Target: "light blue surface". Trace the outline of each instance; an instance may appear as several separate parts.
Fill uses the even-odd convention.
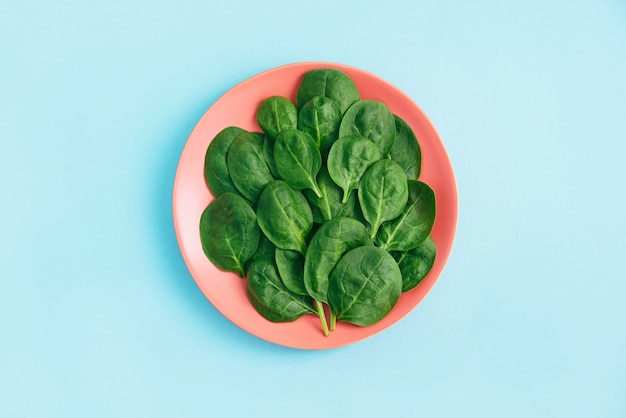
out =
[[[350,417],[626,417],[626,197],[626,4],[622,0],[574,1],[345,1],[292,2],[282,1],[112,1],[102,2],[56,1],[3,2],[0,8],[0,171],[2,182],[0,269],[0,417]],[[319,60],[348,64],[373,72],[407,92],[430,117],[445,143],[457,176],[460,206],[457,238],[447,267],[429,296],[401,322],[375,337],[341,349],[317,352],[292,350],[259,340],[234,326],[211,306],[195,285],[178,250],[171,216],[171,195],[178,159],[190,132],[205,110],[230,87],[259,72],[286,63]]]

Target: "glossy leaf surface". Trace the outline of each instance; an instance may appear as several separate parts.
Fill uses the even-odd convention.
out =
[[[352,190],[357,189],[362,176],[370,166],[380,159],[381,155],[377,146],[367,138],[355,135],[341,137],[333,144],[328,155],[328,159],[327,164],[328,172],[333,181],[343,190],[342,202],[347,202]]]
[[[272,259],[261,258],[252,262],[248,274],[248,282],[247,287],[248,295],[252,304],[259,313],[267,319],[273,322],[290,322],[295,320],[308,313],[316,314],[316,310],[310,297],[306,296],[297,295],[289,291],[284,285],[279,275],[276,265]]]
[[[410,126],[402,119],[394,114],[396,129],[396,137],[390,155],[391,159],[397,162],[404,170],[408,178],[414,180],[418,180],[421,170],[421,150],[415,134]]]
[[[217,197],[224,193],[229,192],[239,193],[231,178],[228,169],[226,157],[232,143],[236,136],[246,131],[233,125],[224,129],[216,135],[209,145],[205,156],[204,173],[207,185],[212,194]]]
[[[301,131],[294,129],[288,129],[281,132],[276,139],[274,147],[274,159],[277,171],[283,180],[296,190],[311,189],[321,198],[321,193],[317,184],[316,177],[322,164],[322,161],[319,149],[311,137],[307,134]]]
[[[360,94],[353,80],[345,73],[336,69],[318,69],[309,71],[305,74],[297,92],[296,106],[299,110],[308,102],[316,96],[324,96],[335,100],[343,114],[354,103],[360,99]]]
[[[408,182],[403,169],[394,161],[388,159],[384,159],[375,163],[366,171],[361,180],[358,191],[358,197],[362,213],[364,217],[370,225],[371,237],[375,236],[380,225],[384,222],[395,218],[401,214],[406,205],[408,198]]]
[[[328,296],[330,305],[337,316],[337,320],[349,322],[362,326],[371,325],[381,320],[393,309],[400,297],[402,286],[402,278],[400,269],[394,258],[386,251],[374,246],[357,247],[347,252],[340,260],[330,276]]]
[[[304,269],[304,283],[308,294],[318,301],[328,302],[329,276],[341,258],[347,251],[360,246],[373,245],[366,227],[358,221],[350,218],[337,218],[324,223],[312,238],[305,258]]]
[[[281,180],[274,180],[265,187],[259,199],[257,209],[257,220],[261,229],[270,241],[279,248],[295,250],[304,255],[307,247],[306,239],[313,226],[312,212],[307,201],[301,192],[294,190],[285,182]]]
[[[396,218],[386,222],[381,225],[375,238],[375,241],[377,245],[389,251],[406,251],[416,247],[422,243],[429,235],[434,225],[436,214],[436,208],[434,191],[425,183],[415,180],[408,180],[408,198],[407,203],[401,214]]]
[[[219,268],[223,270],[235,272],[242,278],[245,274],[244,264],[250,259],[257,249],[260,235],[260,231],[254,210],[244,199],[235,193],[227,192],[216,198],[202,213],[200,221],[200,237],[203,250],[208,259]]]
[[[309,134],[321,151],[326,149],[331,146],[338,137],[339,131],[339,126],[343,115],[339,106],[334,100],[323,96],[316,96],[307,102],[300,110],[298,116],[298,129]]]
[[[393,252],[391,253],[396,260],[400,268],[402,276],[402,292],[408,291],[414,288],[425,278],[432,268],[436,257],[436,247],[432,237],[429,237],[416,248],[405,252]]]
[[[278,270],[285,287],[296,294],[303,295],[308,295],[304,283],[304,256],[295,250],[286,250],[277,248],[275,252],[275,259]]]
[[[237,136],[233,141],[227,155],[227,160],[228,170],[237,189],[244,197],[254,204],[256,203],[264,187],[274,178],[263,154],[263,147],[264,135],[259,133],[246,132]]]
[[[395,120],[393,115],[384,103],[374,100],[362,100],[353,104],[346,112],[340,125],[339,134],[340,138],[345,136],[356,135],[362,136],[368,138],[378,146],[381,156],[386,157],[392,149],[396,134]]]
[[[297,122],[298,118],[296,106],[288,98],[280,96],[271,96],[261,102],[256,113],[256,118],[259,125],[264,132],[274,139],[282,130],[289,129],[293,129],[297,128]]]

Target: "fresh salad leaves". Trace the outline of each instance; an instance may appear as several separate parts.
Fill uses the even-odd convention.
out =
[[[284,96],[269,96],[258,105],[255,117],[262,132],[250,132],[235,126],[227,126],[213,138],[205,154],[204,176],[208,187],[215,198],[204,211],[199,221],[200,238],[205,255],[219,269],[233,272],[246,280],[246,294],[251,304],[261,316],[272,322],[291,322],[307,314],[319,316],[323,333],[329,336],[338,321],[365,327],[377,323],[392,311],[403,293],[418,287],[431,270],[436,260],[436,244],[431,234],[436,218],[436,202],[434,190],[420,179],[422,160],[420,144],[412,128],[381,101],[361,98],[356,85],[346,73],[332,68],[312,70],[303,75],[294,101]]]

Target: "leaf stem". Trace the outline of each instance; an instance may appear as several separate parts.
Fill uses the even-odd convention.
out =
[[[323,331],[325,336],[329,336],[329,332],[327,323],[326,319],[322,302],[315,300],[315,302],[322,325]]]
[[[376,225],[377,226],[372,225],[371,232],[371,238],[373,241],[376,236],[378,231],[380,224]]]
[[[342,203],[347,203],[351,192],[352,192],[352,189],[344,189],[343,192]]]
[[[336,327],[336,313],[331,308],[330,315],[330,331],[334,331]]]
[[[322,192],[321,191],[321,190],[315,181],[313,183],[313,187],[312,189],[315,194],[316,194],[317,198],[321,199],[324,197]]]

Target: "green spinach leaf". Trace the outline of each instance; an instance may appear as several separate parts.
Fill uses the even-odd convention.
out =
[[[251,258],[257,249],[259,241],[260,232],[255,213],[251,206],[240,195],[230,192],[226,192],[218,197],[203,211],[200,221],[200,238],[203,250],[208,259],[216,266],[223,270],[235,272],[242,278],[245,274],[244,266],[247,260]]]
[[[334,100],[323,96],[316,96],[307,102],[300,110],[298,116],[298,129],[309,134],[321,151],[326,150],[338,138],[339,126],[343,115],[339,106]]]
[[[262,231],[260,231],[260,236],[258,246],[256,250],[252,256],[245,264],[245,271],[247,272],[251,263],[255,260],[259,258],[267,258],[274,259],[275,255],[276,246],[268,239]]]
[[[304,295],[308,295],[304,284],[304,256],[298,252],[293,250],[286,250],[277,248],[275,252],[275,261],[282,280],[286,288],[295,294]]]
[[[227,154],[227,159],[228,171],[238,191],[247,199],[255,205],[265,185],[274,179],[273,175],[264,158],[263,153],[263,145],[264,135],[259,133],[245,132],[235,137]]]
[[[328,302],[329,296],[329,276],[343,255],[351,249],[362,246],[373,245],[366,227],[358,221],[350,218],[335,218],[322,225],[312,238],[304,261],[304,282],[307,293],[319,302]]]
[[[279,179],[281,178],[277,170],[274,156],[274,152],[275,138],[269,137],[271,136],[265,134],[263,144],[263,156],[274,178]]]
[[[436,207],[434,191],[425,183],[415,180],[408,180],[408,198],[407,203],[401,214],[395,219],[382,223],[375,239],[377,245],[389,251],[406,251],[416,247],[422,243],[429,235],[435,222],[436,212]]]
[[[405,121],[398,116],[394,114],[396,130],[396,138],[390,154],[391,159],[399,163],[404,170],[408,178],[414,180],[418,180],[421,169],[421,151],[420,146],[413,130]]]
[[[353,80],[347,74],[340,70],[327,68],[308,71],[304,76],[297,93],[296,105],[299,110],[308,102],[316,96],[323,96],[331,98],[338,104],[342,114],[354,103],[360,99],[360,94]]]
[[[322,196],[317,183],[316,178],[322,164],[320,152],[312,138],[304,132],[294,129],[286,129],[281,132],[276,139],[274,147],[274,157],[277,170],[283,180],[296,190],[311,189],[318,197]]]
[[[411,250],[403,252],[390,252],[399,265],[402,275],[402,291],[405,292],[415,288],[427,275],[433,267],[436,256],[436,247],[432,237],[429,237],[417,247]]]
[[[257,207],[257,218],[258,224],[263,232],[276,247],[283,249],[289,249],[297,251],[304,255],[307,247],[306,239],[313,226],[312,212],[308,203],[301,192],[293,189],[285,182],[281,180],[274,180],[267,185],[261,194]]]
[[[375,163],[367,169],[362,178],[358,190],[358,198],[363,215],[369,224],[372,238],[376,236],[379,227],[383,222],[394,219],[401,214],[406,205],[408,198],[408,182],[403,169],[395,161],[388,159],[384,159]]]
[[[272,96],[262,101],[257,110],[256,117],[258,123],[262,130],[268,135],[274,138],[284,129],[296,129],[298,116],[296,107],[288,98],[280,96]]]
[[[387,157],[392,149],[396,134],[395,121],[394,116],[385,104],[379,101],[373,100],[362,100],[353,104],[346,112],[341,122],[339,132],[339,137],[358,135],[368,138],[378,146],[382,157]]]
[[[400,269],[394,258],[386,250],[373,246],[365,246],[350,250],[340,259],[330,276],[328,293],[330,306],[337,316],[337,320],[348,322],[361,326],[369,326],[381,320],[393,309],[400,297],[402,285],[402,278]]]
[[[280,278],[276,265],[272,259],[264,258],[256,259],[251,265],[248,274],[247,290],[249,298],[252,304],[259,313],[267,319],[273,322],[290,322],[295,320],[308,313],[316,314],[317,312],[310,297],[306,296],[297,295],[289,291],[284,285]]]
[[[346,217],[359,219],[362,217],[355,193],[350,193],[347,202],[342,203],[343,193],[341,188],[333,181],[328,173],[326,166],[322,166],[318,175],[317,182],[323,197],[319,198],[309,189],[302,191],[311,207],[314,222],[321,224],[332,219],[340,217]]]
[[[353,189],[357,189],[362,176],[369,167],[381,158],[379,150],[377,146],[367,138],[356,135],[340,137],[333,145],[330,150],[327,163],[328,172],[333,181],[343,190],[343,195],[342,202],[346,204]]]
[[[229,192],[239,193],[231,178],[228,170],[226,156],[231,145],[236,136],[246,131],[238,127],[230,126],[219,132],[214,138],[209,145],[205,156],[204,173],[207,185],[214,196],[217,197],[224,193]]]

